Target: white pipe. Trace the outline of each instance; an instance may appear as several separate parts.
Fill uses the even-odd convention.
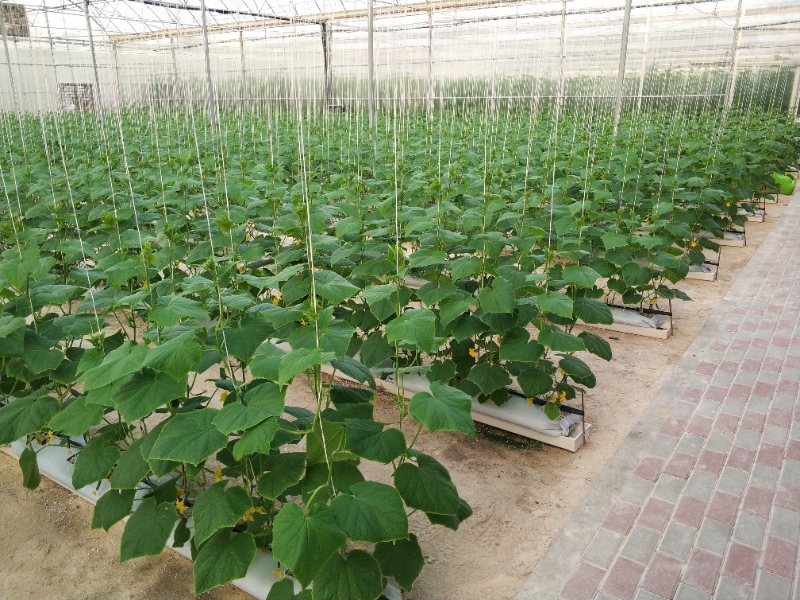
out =
[[[203,42],[205,58],[205,63],[207,86],[207,99],[209,119],[213,130],[215,123],[215,116],[214,93],[211,70],[210,57],[208,38],[208,33],[206,7],[205,0],[200,0],[201,8],[201,20],[203,36]]]
[[[368,0],[368,29],[367,33],[369,82],[368,85],[368,101],[369,123],[371,129],[375,127],[375,102],[374,79],[374,68],[373,23],[373,0]]]
[[[626,0],[621,39],[618,76],[617,82],[616,93],[613,130],[613,135],[616,137],[620,120],[624,81],[627,56],[627,50],[629,34],[632,0]]]
[[[732,56],[727,93],[725,101],[725,110],[729,109],[732,105],[735,93],[739,58],[741,31],[740,23],[744,15],[744,0],[738,0],[737,13],[732,44]]]
[[[636,107],[637,112],[641,110],[641,105],[646,75],[647,59],[649,44],[649,34],[652,5],[648,7],[646,24],[645,28],[645,32],[643,52],[639,85]]]
[[[798,105],[800,101],[800,66],[796,66],[793,82],[792,93],[789,105],[789,110],[793,117],[796,117],[799,109]]]
[[[83,6],[87,29],[95,81],[95,91],[97,102],[97,111],[100,117],[103,118],[103,103],[100,85],[100,80],[96,56],[96,52],[93,37],[93,33],[88,8],[89,4],[88,0],[84,0]]]
[[[434,90],[433,67],[433,9],[428,14],[428,94],[428,112],[432,114],[434,106]]]

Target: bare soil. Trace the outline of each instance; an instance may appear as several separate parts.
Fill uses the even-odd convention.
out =
[[[779,205],[768,204],[765,223],[747,223],[747,247],[724,248],[717,282],[686,280],[679,285],[694,301],[674,303],[674,336],[666,341],[601,330],[596,331],[610,342],[615,356],[609,364],[593,357],[586,359],[595,371],[599,383],[586,397],[587,420],[595,425],[587,444],[576,453],[538,444],[520,443],[520,439],[481,428],[476,439],[449,433],[419,436],[418,447],[447,465],[460,492],[475,512],[456,532],[429,525],[424,516],[412,516],[412,528],[419,536],[428,564],[409,598],[413,600],[500,599],[512,598],[596,480],[666,379],[782,212],[787,200],[783,196]],[[92,599],[181,599],[193,597],[191,562],[167,550],[162,557],[118,563],[121,524],[107,532],[90,530],[92,506],[47,480],[35,493],[22,489],[19,468],[10,457],[0,454],[0,599],[21,600],[29,598]],[[309,390],[303,381],[294,384],[286,401],[300,406],[312,402]],[[250,597],[228,585],[201,596],[208,599],[232,600]],[[390,419],[395,408],[390,396],[381,393],[376,403],[377,416]],[[379,465],[367,465],[369,477],[387,478]]]

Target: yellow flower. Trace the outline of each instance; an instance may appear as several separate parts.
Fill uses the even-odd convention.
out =
[[[497,341],[498,345],[501,345],[502,343],[502,338],[503,340],[502,336],[498,336]]]
[[[53,443],[55,439],[55,435],[53,431],[52,430],[48,430],[47,433],[47,435],[49,439],[49,443]]]
[[[186,492],[185,491],[182,487],[178,486],[176,486],[176,491],[178,496],[185,496]]]
[[[474,348],[470,348],[469,350],[469,354],[471,357],[475,357],[477,356],[477,352]]]
[[[180,516],[184,516],[184,515],[186,511],[187,507],[186,507],[183,499],[178,499],[175,503],[175,507],[177,511]]]
[[[282,580],[284,576],[284,572],[280,569],[273,569],[271,572],[277,576],[279,580]]]
[[[651,225],[650,224],[649,218],[648,220],[646,220],[644,224],[645,224],[645,226]]]
[[[71,454],[71,449],[69,448],[67,448],[66,451],[67,456],[70,456]]]
[[[275,305],[279,304],[279,303],[282,299],[282,294],[278,292],[278,293],[275,294],[272,300],[272,303]]]
[[[253,240],[253,236],[249,234],[246,235],[246,240],[247,242],[251,242]]]
[[[238,272],[241,274],[245,273],[246,269],[245,265],[244,264],[240,264],[238,267]]]
[[[653,298],[650,300],[650,304],[652,305],[656,305],[658,303],[658,299],[657,298]]]
[[[726,207],[730,207],[731,206],[731,202],[727,202],[726,205]]]
[[[214,472],[216,482],[220,482],[222,478],[222,468],[221,466],[217,466]]]
[[[558,373],[563,376],[567,375],[566,374],[565,371],[561,368],[559,366],[558,371]]]
[[[526,398],[527,404],[532,405],[534,404],[534,402],[532,398]]]
[[[562,401],[566,400],[566,397],[567,395],[565,391],[562,391],[560,394],[559,400]]]
[[[148,287],[149,285],[149,281],[144,279],[143,284],[144,287]]]
[[[296,245],[300,245],[300,240],[295,240],[294,243]]]
[[[221,393],[220,399],[222,403],[223,402],[224,403],[229,395],[229,391],[225,390]]]
[[[306,320],[305,319],[301,319],[300,324],[303,326],[307,324]]]
[[[250,522],[254,520],[254,516],[253,515],[257,513],[262,514],[266,514],[266,512],[263,508],[259,506],[260,507],[252,507],[246,511],[242,518],[242,520],[246,522]]]
[[[697,246],[698,245],[696,241],[694,240],[692,240],[691,244],[689,245],[693,248]]]

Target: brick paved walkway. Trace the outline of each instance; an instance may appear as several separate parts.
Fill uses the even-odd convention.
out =
[[[800,536],[800,242],[800,191],[797,192],[750,263],[738,278],[587,498],[518,595],[519,600],[659,599],[696,600],[800,600],[799,546]]]

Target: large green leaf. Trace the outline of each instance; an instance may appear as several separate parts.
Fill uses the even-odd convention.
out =
[[[353,550],[345,558],[338,554],[334,555],[325,565],[313,583],[313,599],[318,600],[376,600],[381,596],[383,589],[381,573],[378,563],[370,554],[362,550]]]
[[[202,356],[199,345],[193,336],[193,332],[188,332],[150,349],[143,365],[166,373],[177,380],[184,380],[194,364],[198,362]]]
[[[534,398],[549,391],[553,386],[553,380],[551,375],[535,368],[530,368],[522,372],[518,377],[518,382],[523,393],[529,398]]]
[[[562,278],[568,283],[574,284],[578,287],[585,288],[589,288],[593,287],[597,279],[601,277],[599,273],[590,267],[585,266],[570,265],[564,268]]]
[[[488,313],[512,313],[515,307],[516,301],[513,285],[502,277],[496,277],[492,282],[490,287],[485,288],[478,294],[478,303],[483,310]]]
[[[276,582],[272,585],[268,594],[265,600],[312,600],[312,591],[308,589],[302,591],[297,594],[294,593],[296,582],[290,578],[285,578]]]
[[[504,367],[497,363],[482,362],[474,366],[469,372],[468,379],[477,385],[486,396],[497,390],[507,386],[511,383],[510,376]]]
[[[122,385],[115,397],[115,402],[121,416],[126,422],[131,423],[148,416],[156,409],[174,400],[185,397],[187,388],[187,377],[177,380],[165,373],[153,371],[146,371],[140,373],[136,373]]]
[[[277,417],[270,417],[245,432],[243,436],[234,444],[232,452],[235,460],[240,460],[244,457],[256,453],[260,453],[265,454],[269,452],[272,442],[280,427],[280,423]]]
[[[192,513],[194,521],[194,536],[195,542],[198,546],[221,529],[234,527],[249,509],[253,507],[252,500],[248,492],[240,486],[234,486],[226,489],[227,481],[221,481],[216,483],[197,496]]]
[[[607,361],[611,360],[612,356],[612,351],[609,342],[597,334],[589,332],[581,332],[578,336],[583,341],[587,351]]]
[[[425,561],[416,536],[410,533],[409,539],[380,543],[375,546],[374,555],[380,566],[383,575],[393,577],[398,584],[406,591],[410,591],[423,569]]]
[[[305,453],[299,452],[292,453],[282,453],[270,456],[267,460],[265,466],[266,471],[261,476],[258,481],[258,492],[261,496],[270,500],[276,499],[288,489],[300,481],[305,471]]]
[[[105,386],[141,369],[146,358],[148,346],[129,341],[107,354],[101,364],[86,371],[83,376],[84,392]]]
[[[20,328],[25,327],[26,323],[25,319],[8,315],[2,315],[0,318],[0,338],[4,338]]]
[[[257,548],[254,536],[248,532],[235,533],[227,530],[217,532],[198,552],[194,564],[194,576],[195,594],[200,595],[207,591],[245,576],[256,555]]]
[[[210,317],[208,313],[199,302],[180,296],[163,296],[159,298],[154,308],[149,312],[148,316],[149,320],[161,326],[172,327],[184,319],[190,319],[209,320]]]
[[[61,363],[64,358],[64,354],[60,350],[52,348],[53,342],[27,329],[24,336],[23,358],[28,369],[34,374],[39,374],[57,368]]]
[[[579,298],[575,300],[573,308],[575,316],[580,319],[585,323],[590,324],[613,324],[613,316],[610,308],[606,303],[591,299],[585,298]]]
[[[417,466],[407,461],[399,466],[394,475],[395,485],[403,499],[409,507],[418,509],[424,512],[445,515],[455,514],[459,506],[459,497],[455,486],[452,482],[446,469],[439,463],[431,457],[417,453]]]
[[[584,350],[585,346],[583,340],[571,334],[563,332],[555,328],[552,329],[539,331],[538,342],[551,349],[558,352],[574,352]]]
[[[421,392],[414,395],[409,404],[409,413],[421,423],[432,433],[436,431],[457,431],[469,435],[475,435],[475,427],[471,415],[471,396],[457,389],[438,382],[432,382],[430,386],[430,392]]]
[[[311,583],[331,556],[346,543],[346,535],[336,523],[329,507],[324,504],[317,503],[306,513],[302,507],[292,503],[284,505],[274,519],[273,530],[273,555],[276,560],[286,565],[294,574],[301,585],[306,586]]]
[[[316,293],[332,304],[337,305],[346,299],[351,297],[360,291],[360,288],[354,285],[338,274],[332,271],[325,270],[314,273],[314,281]]]
[[[60,408],[57,400],[48,396],[20,398],[8,403],[0,409],[0,444],[8,444],[24,437],[29,434],[43,430],[46,424]]]
[[[295,376],[325,363],[329,362],[335,358],[335,353],[323,352],[318,348],[299,348],[287,353],[280,359],[279,368],[279,376],[278,380],[281,385],[285,385],[291,382]]]
[[[590,368],[585,362],[578,358],[573,356],[564,356],[559,363],[559,367],[576,382],[591,388],[595,387],[596,383],[596,379]]]
[[[113,471],[110,480],[112,488],[119,489],[135,489],[141,481],[150,471],[149,465],[142,455],[141,448],[144,438],[139,438],[124,450]]]
[[[214,418],[213,423],[222,433],[229,434],[235,431],[241,431],[257,425],[269,417],[278,417],[284,412],[286,390],[271,382],[267,382],[249,389],[244,395],[244,402],[233,402],[225,405]]]
[[[350,485],[350,494],[345,493],[338,495],[330,504],[331,511],[336,522],[352,541],[374,543],[402,539],[408,537],[408,520],[402,498],[394,487],[373,481],[364,481]]]
[[[367,367],[356,359],[350,357],[346,357],[342,359],[336,359],[331,362],[332,366],[343,374],[351,378],[360,383],[367,384],[371,389],[376,389],[376,384],[373,375]]]
[[[357,456],[380,463],[387,464],[399,457],[406,451],[406,443],[404,435],[398,429],[390,428],[385,428],[384,424],[368,419],[347,419],[346,424],[346,447]]]
[[[573,302],[569,297],[562,293],[558,292],[551,292],[534,297],[535,301],[543,311],[568,319],[573,318]]]
[[[151,459],[156,459],[183,462],[195,465],[201,463],[226,445],[228,437],[213,426],[212,422],[218,411],[211,408],[204,408],[188,413],[179,414],[170,418],[163,427],[149,455]]]
[[[102,419],[104,411],[103,406],[92,404],[87,404],[85,396],[80,396],[52,418],[47,425],[49,429],[63,434],[69,437],[75,437],[83,435],[90,428],[98,424]]]
[[[385,330],[387,340],[391,343],[396,343],[417,349],[424,352],[429,352],[433,349],[435,334],[435,314],[429,309],[409,309],[400,316],[387,323]]]
[[[127,522],[122,535],[120,557],[121,562],[125,562],[134,558],[145,556],[158,555],[162,552],[168,540],[177,519],[177,511],[171,502],[164,502],[157,504],[155,497],[149,497],[143,501]]]
[[[98,500],[93,513],[91,528],[93,529],[102,528],[107,531],[115,524],[130,514],[133,504],[136,491],[131,489],[121,490],[112,489],[105,492]]]
[[[77,490],[105,478],[110,472],[120,456],[120,450],[115,444],[103,438],[95,438],[88,443],[78,455],[72,477],[72,487]]]

